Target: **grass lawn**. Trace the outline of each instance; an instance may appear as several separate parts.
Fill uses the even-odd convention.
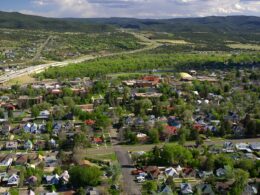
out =
[[[117,159],[116,155],[113,151],[113,153],[101,154],[97,154],[99,153],[95,154],[88,155],[86,156],[92,159],[101,160],[105,160],[116,161]]]

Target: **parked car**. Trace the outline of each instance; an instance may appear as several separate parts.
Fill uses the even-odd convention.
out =
[[[145,177],[143,176],[137,176],[136,179],[138,183],[146,182],[145,181]]]

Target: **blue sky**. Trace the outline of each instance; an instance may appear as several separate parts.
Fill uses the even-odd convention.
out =
[[[222,15],[220,16],[233,15],[251,15],[260,16],[260,0],[0,0],[0,10],[5,11],[17,11],[22,13],[45,16],[52,17],[125,17],[148,18],[162,18],[185,17],[198,17],[216,15],[214,16]]]

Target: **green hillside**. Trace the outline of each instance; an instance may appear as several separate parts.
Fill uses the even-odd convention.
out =
[[[51,18],[47,18],[38,16],[27,15],[15,12],[1,12],[0,10],[0,28],[22,29],[33,30],[59,31],[62,32],[66,31],[71,32],[98,32],[111,31],[115,29],[111,27],[111,26],[103,24],[84,24],[74,21],[70,21],[62,19]]]

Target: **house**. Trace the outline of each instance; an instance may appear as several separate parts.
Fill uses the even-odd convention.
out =
[[[33,146],[33,145],[32,141],[28,140],[26,141],[25,141],[24,145],[24,149],[27,150],[32,150]]]
[[[38,125],[34,123],[29,123],[25,124],[23,128],[25,133],[35,133],[33,134],[39,133],[38,129]]]
[[[171,167],[167,168],[166,168],[164,172],[167,177],[170,177],[168,176],[173,177],[179,177],[179,174],[177,170]]]
[[[223,144],[223,148],[227,150],[233,150],[234,146],[235,145],[231,142],[226,142]]]
[[[224,168],[220,168],[216,170],[216,176],[219,177],[224,177],[226,174],[226,169]]]
[[[59,175],[55,174],[56,175],[45,176],[46,183],[50,185],[55,185],[59,184]]]
[[[100,194],[97,188],[91,187],[86,190],[86,195],[99,195]]]
[[[157,76],[146,76],[142,77],[140,80],[136,80],[134,84],[137,87],[156,87],[159,83],[160,82],[160,78]]]
[[[258,190],[257,190],[256,186],[251,185],[247,184],[245,187],[243,192],[242,195],[254,195],[258,194]]]
[[[160,176],[160,171],[158,167],[156,166],[146,166],[148,167],[144,167],[143,171],[144,169],[144,173],[145,171],[148,175],[148,177],[151,177],[149,178],[154,179],[158,178],[159,174]]]
[[[168,125],[171,126],[178,128],[177,129],[181,128],[181,124],[179,119],[178,118],[174,116],[170,116],[168,119]]]
[[[96,96],[94,98],[94,95],[91,99],[94,105],[94,107],[103,103],[104,99],[105,98],[101,95]]]
[[[241,124],[233,123],[231,128],[233,132],[236,137],[242,137],[244,134],[244,128]]]
[[[38,180],[36,176],[29,176],[31,177],[27,178],[26,183],[31,186],[33,186],[37,185],[37,182]]]
[[[213,190],[211,185],[209,184],[200,184],[196,186],[197,191],[199,191],[201,195],[215,195],[214,191]]]
[[[131,116],[127,116],[124,121],[125,125],[129,126],[130,125],[134,123],[132,122],[134,122],[132,117]]]
[[[5,145],[5,149],[8,150],[16,150],[18,147],[18,142],[14,141],[7,141]]]
[[[28,155],[19,155],[15,161],[15,165],[25,165],[27,163],[28,159]]]
[[[46,142],[43,140],[37,140],[35,144],[34,145],[34,149],[37,150],[42,150],[46,148]]]
[[[2,125],[1,132],[3,135],[8,135],[11,130],[11,125],[7,123],[5,123]]]
[[[185,169],[184,167],[182,172],[184,177],[196,177],[197,173],[196,170],[189,167],[185,167]]]
[[[234,151],[234,146],[232,142],[225,142],[223,145],[223,152],[229,153],[233,153]]]
[[[57,160],[56,156],[49,156],[45,157],[45,165],[48,167],[55,167],[57,164]]]
[[[13,159],[12,155],[7,155],[1,159],[0,162],[0,166],[6,166],[7,167],[11,165],[13,161]]]
[[[194,79],[190,74],[183,72],[181,74],[180,72],[181,81],[192,81]]]
[[[162,95],[162,93],[152,92],[147,92],[145,93],[136,93],[135,92],[134,97],[139,98],[160,98]]]
[[[37,104],[41,104],[43,100],[43,97],[41,96],[34,97],[24,96],[20,96],[17,100],[17,104],[20,109],[24,109],[28,108],[33,105]]]
[[[171,187],[165,184],[161,184],[163,185],[160,187],[159,186],[159,190],[157,194],[160,195],[172,195],[173,193]]]
[[[209,176],[213,175],[213,171],[199,171],[198,174],[199,177],[203,179],[209,177]]]
[[[41,119],[48,119],[50,115],[50,112],[47,110],[42,111],[40,112],[38,117],[36,118]]]
[[[143,142],[147,141],[148,137],[146,134],[142,133],[137,133],[136,138],[137,136],[138,141]]]
[[[28,193],[28,195],[35,195],[35,192],[33,190],[29,190]]]
[[[56,122],[53,126],[53,134],[58,135],[62,128],[62,124],[57,122],[57,124]]]
[[[140,126],[144,125],[144,121],[141,117],[137,117],[139,118],[136,118],[135,122],[135,126]]]
[[[59,89],[51,89],[50,92],[50,94],[55,95],[59,95],[63,93],[63,91]]]
[[[38,127],[38,131],[42,133],[46,132],[47,131],[46,128],[46,124],[39,124]]]
[[[79,105],[79,106],[82,111],[89,112],[93,112],[94,108],[94,104],[86,104],[82,105]]]
[[[193,192],[191,184],[187,183],[182,183],[181,182],[180,187],[181,194],[193,194]]]
[[[240,144],[236,144],[235,146],[237,150],[243,151],[251,153],[254,152],[249,148],[249,144],[243,143],[238,143]]]
[[[226,182],[216,182],[215,189],[218,191],[216,192],[220,192],[224,193],[230,190],[232,185],[234,182],[235,181],[228,181]]]
[[[55,140],[53,139],[52,138],[49,142],[49,143],[51,147],[52,148],[56,148],[57,146],[57,144]]]
[[[8,183],[7,182],[9,178],[8,174],[6,173],[8,172],[1,172],[0,175],[0,181],[4,183]]]
[[[166,125],[164,127],[163,133],[165,137],[170,138],[172,136],[178,135],[178,132],[177,127]]]
[[[10,186],[18,186],[19,182],[19,176],[17,174],[13,174],[8,178],[7,185]]]
[[[238,116],[239,115],[233,112],[229,111],[228,113],[229,114],[225,116],[224,119],[230,121],[232,121],[234,123],[238,123],[240,119],[240,117]]]
[[[70,175],[69,175],[68,171],[65,171],[60,175],[60,179],[59,177],[61,183],[65,185],[69,182]]]
[[[254,151],[260,151],[260,142],[255,142],[257,143],[252,143],[249,145],[250,149],[252,149]]]
[[[122,84],[129,86],[134,86],[136,84],[136,80],[126,80],[121,82],[124,83]]]

